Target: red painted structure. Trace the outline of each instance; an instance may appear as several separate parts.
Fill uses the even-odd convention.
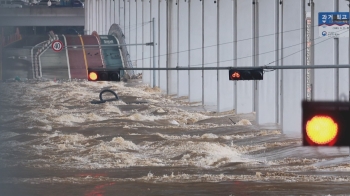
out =
[[[33,78],[38,78],[44,77],[48,79],[53,77],[59,79],[87,79],[87,72],[88,68],[106,68],[103,50],[101,47],[100,38],[98,34],[94,31],[93,35],[72,35],[49,37],[47,39],[48,44],[41,44],[42,48],[39,49],[34,46],[45,42],[45,38],[39,42],[40,39],[34,42],[35,38],[27,38],[23,39],[23,43],[19,43],[17,47],[21,48],[23,44],[28,43],[28,40],[33,41],[28,45],[33,46],[28,51],[32,56],[26,60],[13,59],[13,61],[28,61],[28,63],[32,64],[32,68],[27,75],[33,75]],[[12,43],[21,39],[19,32],[16,32],[16,34],[12,36],[7,36],[7,38],[0,37],[0,45],[9,44],[11,40]],[[54,40],[60,40],[64,46],[64,49],[60,51],[53,51],[51,44],[49,42]],[[118,53],[119,51],[118,47],[114,47],[112,52]],[[38,66],[33,67],[33,58]],[[0,80],[2,75],[1,65],[0,61]],[[13,73],[10,67],[8,70],[3,70]],[[0,46],[0,60],[2,54]],[[6,52],[6,54],[11,56],[12,54]],[[25,72],[25,70],[21,70],[21,72]],[[15,56],[18,54],[13,54]]]
[[[68,52],[70,69],[71,79],[87,79],[87,70],[90,66],[90,68],[99,68],[103,67],[103,63],[102,59],[98,40],[96,36],[92,35],[83,35],[73,36],[67,35],[66,38],[68,49],[67,47]]]
[[[86,45],[87,45],[87,47],[85,47],[85,51],[87,63],[88,68],[100,68],[104,67],[102,59],[100,47],[97,47],[101,44],[99,44],[99,40],[95,36],[91,35],[84,35],[86,36],[82,36],[82,38],[85,46]],[[93,45],[93,47],[88,47],[88,44],[89,45]]]
[[[72,35],[67,35],[66,38],[68,49],[67,47],[68,52],[70,69],[71,79],[87,79],[87,66],[86,59],[84,56],[84,50],[82,42],[80,36]]]

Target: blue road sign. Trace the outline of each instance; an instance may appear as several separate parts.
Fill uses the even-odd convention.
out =
[[[349,12],[319,12],[318,18],[319,34],[320,37],[349,37]]]
[[[341,26],[342,25],[349,24],[349,12],[319,12],[319,18],[318,16],[319,26],[322,25],[337,25]]]

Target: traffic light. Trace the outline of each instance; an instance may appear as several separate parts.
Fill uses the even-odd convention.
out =
[[[114,70],[100,69],[98,70],[94,69],[89,69],[88,72],[88,80],[91,81],[120,81],[120,70]]]
[[[257,69],[249,68],[245,69],[230,69],[229,72],[229,80],[263,80],[263,69],[261,68],[255,68]]]
[[[302,101],[302,128],[303,146],[350,146],[350,102],[320,102]]]

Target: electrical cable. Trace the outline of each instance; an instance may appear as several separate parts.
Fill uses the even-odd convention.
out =
[[[224,43],[218,44],[202,47],[190,49],[177,52],[169,53],[161,55],[156,56],[156,57],[165,56],[169,55],[176,54],[184,52],[188,52],[193,50],[197,50],[207,48],[223,45],[227,44],[238,43],[238,42],[252,40],[252,39],[265,37],[277,35],[286,33],[296,31],[305,29],[304,28],[304,27],[302,28],[294,29],[281,32],[268,34],[254,37],[249,38],[245,38],[243,39],[230,42],[226,42]],[[145,25],[151,22],[146,22],[142,25],[144,26]],[[136,59],[139,60],[147,59],[149,58],[144,58],[142,59]],[[313,26],[311,27],[314,27],[319,26],[317,25]],[[125,35],[124,32],[123,34]],[[150,58],[152,58],[151,56]]]
[[[194,48],[186,50],[169,53],[161,55],[155,56],[155,57],[168,56],[166,55],[178,54],[183,52],[187,52],[190,51],[204,49],[202,48],[216,47],[216,46],[228,44],[235,43],[242,41],[250,40],[253,39],[260,38],[268,36],[272,36],[290,32],[304,29],[306,27],[301,27],[303,28],[294,29],[282,32],[274,33],[260,36],[248,38],[243,39],[230,42],[226,42],[224,43],[207,46],[204,47]],[[141,60],[150,59],[154,57],[147,57],[148,58],[137,59],[133,61]],[[151,22],[151,21],[147,21],[149,22],[137,23],[136,24],[152,23]],[[125,9],[125,5],[124,8],[124,13],[128,12],[129,11]],[[320,26],[318,25],[314,25],[316,26],[311,26],[313,27]],[[123,28],[128,27],[128,26],[122,26],[125,27]],[[214,62],[211,64],[216,63],[218,62]],[[129,26],[129,27],[133,26],[131,25]],[[248,6],[249,5],[245,6],[248,7]],[[123,34],[125,34],[124,32]],[[127,47],[129,47],[128,45]],[[120,5],[119,6],[120,8]]]
[[[302,47],[304,48],[300,50],[290,54],[279,59],[271,62],[263,66],[267,66],[273,63],[281,60],[296,54],[300,52],[305,50],[306,48],[307,47]],[[329,38],[324,40],[323,40],[317,43],[310,45],[313,46],[314,46],[329,40],[331,39],[335,39],[332,37]],[[342,33],[338,33],[341,34],[348,32],[350,30],[346,30],[346,31]],[[324,37],[320,37],[318,38],[322,38]]]
[[[144,26],[148,24],[144,24],[142,25],[136,26],[132,28],[124,30],[126,31],[122,33],[124,34],[124,35],[128,33],[130,33],[135,30]]]
[[[300,50],[290,54],[279,59],[271,62],[263,66],[267,66],[273,63],[289,57],[298,53],[305,50],[307,48],[304,48]],[[332,37],[329,38],[319,42],[312,45],[310,46],[314,46],[318,44],[322,43],[331,39],[335,39]],[[273,70],[267,70],[265,71],[264,69],[264,72],[276,71],[274,70],[276,69],[271,69]],[[344,31],[346,32],[340,33],[341,34],[345,33],[348,31]]]
[[[205,65],[231,61],[238,60],[242,59],[249,58],[266,54],[293,47],[303,44],[308,43],[306,42],[302,42],[297,44],[296,44],[281,48],[282,49],[273,50],[261,53],[255,55],[251,55],[237,58],[233,59],[226,60],[222,61],[218,61],[209,63],[193,65],[189,65],[190,67],[193,66],[192,67]],[[303,49],[297,51],[293,53],[279,59],[271,62],[263,66],[266,66],[271,64],[277,61],[279,61],[283,59],[298,53],[306,49],[307,48],[303,48]],[[314,46],[318,44],[334,38],[332,37],[331,37],[322,41],[311,45],[312,46]],[[347,29],[343,29],[336,32],[338,32],[345,31],[339,34],[342,34],[348,32],[348,30]],[[316,40],[324,38],[325,37],[319,37],[314,39],[311,41],[316,41]],[[109,64],[109,66],[114,65],[122,65],[122,63],[118,64]],[[138,60],[151,59],[149,58],[145,58],[143,59],[136,59]],[[133,61],[137,61],[135,60],[130,60]]]
[[[261,55],[270,53],[282,50],[293,47],[303,44],[308,43],[306,42],[303,42],[296,44],[285,47],[278,49],[265,52],[254,55],[250,55],[233,59],[226,60],[213,62],[209,63],[204,63],[193,65],[189,65],[189,67],[193,66],[192,67],[205,65],[219,63],[232,61],[237,60],[254,57],[256,56],[260,56]],[[341,30],[337,32],[344,31],[344,32],[340,34],[342,34],[347,32],[350,30],[344,29]],[[150,59],[153,57],[148,57],[150,58],[146,58],[133,60],[131,61],[141,60]],[[311,41],[316,41],[316,40],[324,38],[325,37],[319,37],[314,39]],[[299,50],[298,53],[304,50],[306,49],[301,49],[303,50]],[[328,38],[327,40],[331,39],[335,39],[331,37],[332,38]],[[164,56],[162,55],[158,55],[160,56],[155,56],[157,57]],[[113,65],[121,65],[119,64],[110,64]],[[272,62],[268,64],[267,65],[274,63]],[[324,42],[323,40],[322,42],[318,42],[320,43]],[[314,44],[312,46],[316,45],[318,44]],[[281,60],[280,58],[279,60]],[[276,62],[275,60],[274,62]]]
[[[147,24],[152,22],[150,21],[146,21],[148,22],[142,22],[133,24],[126,26],[123,27],[132,27],[140,25],[142,25]],[[122,25],[118,25],[121,27],[122,27]]]
[[[274,52],[281,50],[282,50],[296,46],[306,43],[307,42],[302,42],[297,44],[296,44],[281,48],[282,49],[278,49],[261,53],[255,55],[251,55],[228,60],[212,62],[203,64],[203,63],[195,65],[188,65],[191,66],[199,66],[224,62],[232,61],[257,56]],[[233,43],[237,43],[241,41],[245,41],[247,40],[254,39],[254,37],[252,38],[248,38],[235,41],[231,42],[227,42],[225,43],[219,44],[203,47],[186,50],[177,52],[171,53],[155,56],[156,57],[166,56],[168,55],[175,54],[183,52],[189,52],[189,51],[201,49],[221,45]],[[295,31],[305,29],[303,28],[298,28],[300,29],[295,29],[282,32],[264,35],[255,37],[255,38],[259,38],[264,37],[275,35],[283,33]],[[149,57],[145,58],[132,60],[131,61],[145,60],[153,58],[154,57]],[[314,41],[318,39],[325,38],[323,37],[319,37],[312,40],[313,41]],[[348,31],[347,29],[343,29],[339,31],[346,31],[342,33],[344,33]],[[143,23],[143,25],[145,25],[151,22],[145,22],[147,23]],[[112,65],[122,65],[120,64],[109,64]],[[266,65],[268,65],[277,61],[274,61],[270,63]],[[50,55],[48,55],[44,57],[50,57]],[[303,49],[298,52],[305,50]],[[315,24],[314,28],[316,26]],[[85,49],[88,50],[88,48]]]

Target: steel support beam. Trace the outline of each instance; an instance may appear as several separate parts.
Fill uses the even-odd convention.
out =
[[[122,68],[120,69],[127,70],[220,70],[239,69],[250,69],[248,70],[255,69],[259,69],[263,68],[266,71],[272,71],[282,69],[317,69],[336,68],[350,68],[350,64],[348,65],[319,65],[305,66],[301,65],[289,66],[268,66],[248,67],[186,67],[166,68]]]

